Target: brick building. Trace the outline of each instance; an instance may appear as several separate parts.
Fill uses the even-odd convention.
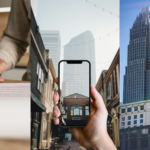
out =
[[[89,112],[89,97],[87,97],[77,93],[64,97],[64,106],[66,106],[67,114],[67,120],[88,120]]]
[[[119,69],[119,56],[120,50],[118,50],[110,66],[106,72],[106,70],[102,71],[102,72],[100,76],[96,85],[96,88],[99,93],[100,93],[103,98],[104,102],[109,114],[111,114],[113,117],[110,127],[108,127],[108,133],[109,135],[112,139],[116,147],[119,147],[119,113],[120,95],[120,86]]]

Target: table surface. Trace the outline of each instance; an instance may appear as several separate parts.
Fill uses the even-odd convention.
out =
[[[29,81],[25,81],[13,80],[9,80],[5,79],[4,82],[5,83],[31,83]]]
[[[20,140],[6,139],[0,139],[0,150],[30,150],[30,140]]]

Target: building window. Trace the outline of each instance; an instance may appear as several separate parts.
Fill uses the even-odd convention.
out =
[[[110,77],[107,83],[107,100],[111,100],[111,84]]]
[[[127,107],[127,112],[132,112],[132,108],[130,106],[128,109]]]
[[[137,119],[137,115],[134,115],[134,119]]]
[[[138,126],[133,126],[136,127]]]
[[[131,125],[131,121],[128,121],[128,125]]]
[[[134,120],[134,124],[137,124],[137,120]]]
[[[122,121],[125,121],[125,117],[122,117]]]
[[[143,149],[144,148],[148,148],[148,139],[142,139],[141,142],[141,148]]]
[[[121,108],[121,113],[125,113],[125,108],[123,108],[122,110]]]
[[[72,105],[71,108],[71,116],[82,116],[82,106],[80,105]]]
[[[143,124],[139,125],[142,126],[143,126]]]
[[[128,120],[131,120],[131,116],[128,116]]]
[[[148,128],[145,128],[141,130],[141,134],[144,135],[148,135]]]
[[[140,108],[140,110],[144,110],[144,105],[141,105]]]
[[[138,106],[135,106],[134,109],[134,111],[138,111]]]
[[[88,116],[89,116],[89,106],[85,106],[85,115]]]
[[[130,128],[130,126],[127,127]]]
[[[140,119],[140,123],[143,123],[143,119]]]
[[[140,114],[140,118],[143,118],[143,114]]]
[[[40,64],[38,62],[37,64],[37,88],[40,92],[41,94],[43,92],[44,84],[44,73],[42,69]]]
[[[122,121],[121,126],[125,126],[125,122],[123,122]]]
[[[137,141],[135,140],[131,140],[130,150],[131,149],[137,149]]]

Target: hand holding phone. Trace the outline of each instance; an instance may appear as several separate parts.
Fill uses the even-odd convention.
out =
[[[74,137],[81,145],[87,149],[96,149],[113,150],[117,150],[115,146],[109,136],[107,132],[107,127],[106,122],[107,124],[108,113],[106,109],[105,105],[101,96],[97,91],[94,86],[91,86],[90,88],[91,98],[92,96],[91,103],[91,111],[87,125],[84,127],[72,127],[70,128]],[[54,112],[55,110],[59,113],[55,115],[54,115],[56,119],[54,120],[54,124],[59,124],[59,121],[60,111],[56,105],[54,108]],[[53,102],[54,100],[55,102],[59,100],[59,96],[58,93],[56,93],[53,98]],[[58,78],[55,79],[56,83],[58,84]]]

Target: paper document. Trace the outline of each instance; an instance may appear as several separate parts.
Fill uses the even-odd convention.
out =
[[[1,83],[0,86],[0,138],[23,139],[29,139],[30,137],[30,83]]]

